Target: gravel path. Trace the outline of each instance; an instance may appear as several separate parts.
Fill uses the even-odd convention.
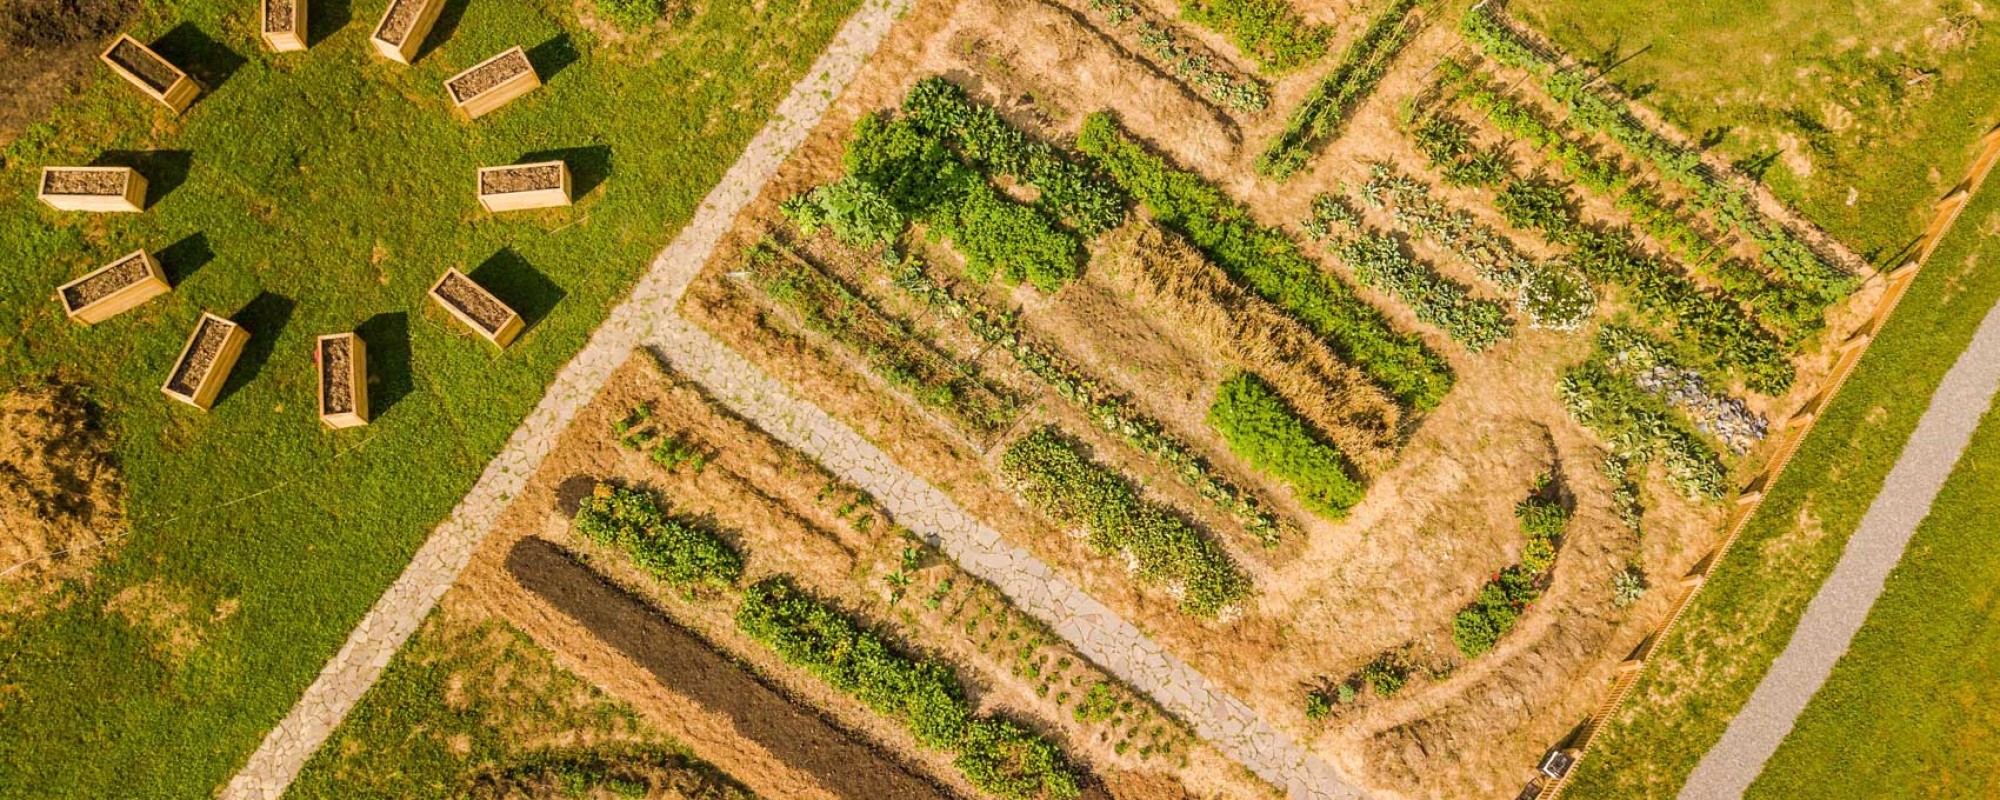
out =
[[[669,313],[651,344],[675,369],[705,387],[718,400],[766,432],[824,464],[829,470],[873,495],[896,520],[941,548],[966,570],[997,585],[1024,612],[1039,618],[1094,662],[1160,702],[1228,756],[1285,790],[1293,800],[1342,800],[1366,798],[1331,767],[1261,719],[1254,710],[1219,687],[1029,553],[1005,541],[999,533],[975,519],[940,490],[906,470],[856,432],[803,399],[688,321]]]
[[[1684,800],[1717,800],[1741,797],[1794,726],[1796,719],[1825,681],[1863,623],[1915,531],[1924,518],[2000,388],[2000,304],[1989,310],[1972,342],[1950,369],[1833,571],[1808,606],[1789,643],[1717,743],[1703,757],[1678,796]]]
[[[544,396],[448,518],[419,549],[408,567],[369,611],[289,714],[277,725],[220,794],[223,799],[278,798],[384,670],[391,659],[465,567],[477,545],[510,498],[522,488],[577,413],[601,388],[613,371],[650,334],[661,310],[672,308],[691,276],[703,264],[739,213],[762,189],[785,158],[803,141],[907,6],[907,0],[868,0],[845,24],[823,54],[778,106],[773,117],[697,209],[689,223],[636,283],[630,297],[615,308],[582,349],[557,375]]]

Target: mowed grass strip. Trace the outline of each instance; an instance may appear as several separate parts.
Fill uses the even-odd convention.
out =
[[[2000,519],[2000,408],[1998,404],[1986,417],[1847,652],[1745,796],[1751,798],[1818,800],[1936,797],[1990,797],[2000,794],[2000,671],[2000,627],[1992,623],[2000,612],[2000,549],[1994,546],[1995,519]],[[1869,742],[1866,757],[1858,757],[1855,742]]]
[[[1912,432],[1942,377],[1970,341],[1984,314],[2000,297],[2000,238],[1990,233],[2000,226],[2000,191],[1990,185],[1973,200],[1811,434],[1693,606],[1653,658],[1651,666],[1577,771],[1567,795],[1574,800],[1672,798],[1700,758],[1716,741],[1787,643],[1806,605],[1831,570]]]
[[[134,18],[132,32],[202,79],[209,91],[178,119],[94,64],[81,92],[5,150],[0,186],[0,387],[56,373],[85,383],[117,435],[136,529],[88,586],[71,587],[55,611],[0,629],[0,797],[207,797],[275,725],[438,521],[444,518],[610,306],[680,227],[857,4],[854,0],[771,0],[758,6],[709,3],[642,41],[609,42],[577,24],[569,1],[450,2],[415,68],[377,59],[364,42],[384,3],[313,4],[311,51],[271,56],[258,44],[254,17],[235,1],[152,2]],[[50,295],[56,286],[141,245],[161,255],[176,291],[88,330],[66,321]],[[202,308],[231,316],[254,334],[214,412],[203,415],[162,398],[159,387]],[[34,201],[33,183],[41,165],[89,163],[100,158],[140,165],[157,197],[144,215],[87,216],[54,212]],[[375,425],[341,433],[322,432],[314,414],[313,337],[358,328],[368,343]],[[571,209],[492,216],[472,199],[474,167],[551,158],[569,160],[580,200]],[[546,86],[471,124],[453,117],[442,80],[517,43],[526,47]],[[528,330],[504,352],[470,335],[423,297],[445,267],[459,267],[525,313]]]

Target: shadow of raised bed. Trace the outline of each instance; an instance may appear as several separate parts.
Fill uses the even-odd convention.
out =
[[[605,144],[534,151],[521,156],[515,163],[529,163],[561,160],[566,163],[571,173],[571,193],[572,201],[581,199],[610,176],[613,170],[611,148]]]
[[[151,208],[172,191],[185,183],[191,167],[192,155],[188,150],[110,150],[102,153],[91,162],[91,166],[115,166],[132,168],[145,178],[147,182],[146,208]]]
[[[152,49],[165,59],[186,72],[202,86],[205,94],[216,91],[247,63],[247,59],[223,43],[211,37],[192,23],[183,22],[151,45]]]
[[[519,314],[523,322],[522,334],[531,330],[554,309],[566,295],[565,291],[510,247],[504,247],[466,275]]]
[[[267,291],[256,296],[230,319],[250,333],[250,338],[230,375],[215,400],[218,404],[230,397],[258,375],[270,357],[283,329],[288,323],[296,308],[296,302],[290,298]]]
[[[389,312],[375,315],[356,327],[355,332],[365,343],[369,357],[368,391],[374,419],[379,420],[398,402],[411,393],[414,387],[411,357],[411,342],[407,312]]]

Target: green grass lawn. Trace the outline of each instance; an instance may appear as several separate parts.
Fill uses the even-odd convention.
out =
[[[1716,741],[1786,644],[1806,605],[1835,564],[1946,371],[1968,343],[1985,313],[2000,297],[2000,186],[1989,185],[1975,198],[1763,504],[1759,512],[1676,629],[1653,658],[1654,662],[1576,773],[1568,797],[1613,800],[1673,797],[1704,752]],[[1953,625],[1960,608],[1940,614],[1941,625]],[[1908,747],[1951,746],[1948,742],[1910,742]]]
[[[292,703],[438,520],[444,517],[613,302],[680,227],[858,1],[818,0],[706,3],[642,41],[608,42],[577,23],[570,0],[450,1],[414,69],[372,57],[364,40],[385,3],[313,2],[310,52],[272,56],[255,39],[256,4],[222,0],[144,2],[131,29],[211,87],[179,120],[104,70],[3,153],[0,217],[0,388],[55,374],[82,382],[108,413],[129,482],[133,532],[87,586],[71,586],[52,610],[0,638],[0,797],[205,797],[226,780]],[[142,245],[159,254],[177,290],[90,330],[66,322],[51,296],[56,285]],[[164,398],[158,389],[202,308],[236,318],[254,336],[214,412],[204,415]],[[312,337],[359,327],[369,345],[377,425],[335,434],[315,421]],[[147,214],[93,216],[53,212],[32,199],[40,166],[97,162],[140,164],[158,197]],[[492,217],[472,198],[473,168],[551,154],[571,160],[581,198],[573,209]],[[474,123],[454,118],[440,83],[456,71],[514,44],[526,46],[547,86]],[[470,335],[425,301],[424,290],[448,266],[459,266],[525,312],[530,327],[505,353]],[[166,610],[166,620],[131,622],[133,608]]]
[[[1719,150],[1733,160],[1764,164],[1763,179],[1782,197],[1858,251],[1880,261],[1900,251],[1928,220],[1928,206],[1963,176],[1977,138],[2000,121],[2000,9],[1952,0],[1915,0],[1893,4],[1806,0],[1698,0],[1668,4],[1646,0],[1516,0],[1510,9],[1578,57],[1619,63],[1611,77],[1693,137],[1721,134]]]
[[[2000,547],[1995,547],[1996,519],[2000,519],[2000,405],[1995,405],[1953,473],[1853,643],[1745,797],[1765,799],[1832,800],[1882,798],[1967,798],[2000,796],[2000,630]]]

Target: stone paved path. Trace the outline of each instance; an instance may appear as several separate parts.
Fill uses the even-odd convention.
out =
[[[717,399],[770,434],[814,458],[841,477],[873,495],[896,520],[941,548],[966,570],[997,585],[1023,611],[1042,620],[1083,655],[1162,703],[1228,756],[1285,790],[1293,800],[1343,800],[1366,797],[1328,765],[1261,719],[1250,707],[1233,697],[1037,559],[967,513],[940,490],[899,466],[865,438],[803,399],[691,323],[670,313],[650,344],[679,372],[704,386]]]
[[[2000,304],[1989,311],[1971,343],[1947,373],[1915,430],[1828,579],[1813,598],[1788,644],[1719,741],[1705,754],[1678,796],[1684,800],[1722,800],[1741,797],[1793,727],[1800,713],[1828,678],[1885,587],[1885,583],[2000,390]]]
[[[391,659],[465,567],[481,538],[555,445],[557,437],[650,332],[663,308],[669,310],[741,211],[762,189],[785,158],[803,141],[908,5],[908,0],[866,0],[775,110],[773,117],[697,209],[687,227],[657,257],[626,300],[614,309],[580,352],[557,374],[548,391],[448,518],[417,551],[411,563],[371,609],[290,712],[267,736],[220,795],[226,800],[279,797],[383,671]]]

